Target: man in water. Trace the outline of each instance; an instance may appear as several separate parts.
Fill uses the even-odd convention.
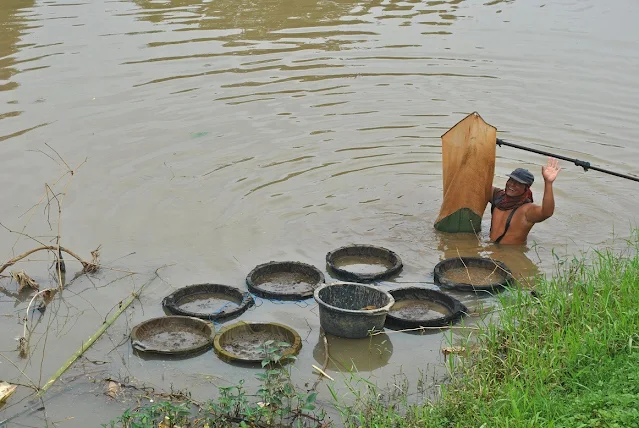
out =
[[[558,159],[549,157],[546,166],[542,168],[542,175],[544,179],[544,192],[541,206],[533,203],[533,197],[530,187],[534,181],[534,175],[524,168],[517,168],[510,174],[504,190],[493,187],[491,206],[492,217],[491,221],[490,240],[497,243],[506,244],[524,244],[530,231],[535,223],[541,222],[552,216],[554,212],[555,205],[552,185],[561,169],[558,165]]]

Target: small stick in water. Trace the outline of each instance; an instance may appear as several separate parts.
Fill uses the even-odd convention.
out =
[[[61,249],[59,247],[58,250],[58,261],[56,265],[56,270],[59,270],[59,272],[64,273],[66,273],[66,268],[65,263],[63,258]]]
[[[331,380],[331,381],[335,381],[334,380],[331,376],[326,373],[321,369],[315,365],[312,365],[312,367],[324,376]]]

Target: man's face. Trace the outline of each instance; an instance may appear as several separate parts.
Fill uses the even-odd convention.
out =
[[[527,186],[511,178],[507,181],[505,189],[506,195],[511,197],[515,197],[523,195],[526,190]]]

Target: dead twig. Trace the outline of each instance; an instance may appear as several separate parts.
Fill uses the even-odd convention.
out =
[[[72,170],[65,160],[62,157],[56,150],[47,143],[45,143],[46,146],[53,151],[64,164],[69,172],[72,174],[70,175],[74,175],[76,169],[77,170],[84,162],[74,170]],[[86,163],[86,158],[85,161]]]
[[[465,263],[459,252],[459,250],[457,247],[456,249],[458,256],[458,257],[465,269],[469,280],[469,284],[472,284],[472,282],[468,268]]]
[[[10,233],[14,233],[20,236],[22,236],[30,239],[36,242],[41,245],[46,245],[45,243],[23,232],[21,232],[15,231],[7,227],[7,226],[0,222],[0,227],[4,228],[6,230]]]
[[[449,347],[445,347],[441,349],[441,351],[444,356],[444,361],[446,361],[448,356],[452,354],[465,355],[467,355],[467,350],[465,347],[459,346],[453,346]]]
[[[4,354],[0,353],[0,357],[4,358],[7,361],[17,369],[31,384],[31,386],[30,387],[36,391],[40,390],[39,389],[39,388],[26,373],[22,370],[11,360],[4,355]]]
[[[71,169],[64,159],[60,155],[57,151],[46,143],[45,143],[58,157],[63,162],[67,169],[67,171],[70,175],[63,190],[61,199],[58,199],[58,196],[48,184],[45,184],[46,188],[46,195],[48,196],[49,190],[56,201],[58,208],[58,217],[56,243],[57,250],[55,253],[57,274],[58,274],[59,287],[62,291],[64,284],[64,278],[62,273],[67,271],[66,270],[62,256],[61,246],[60,242],[61,238],[61,224],[62,204],[67,194],[67,191],[76,172],[87,160],[87,158],[74,169]],[[85,265],[83,264],[84,271],[90,273]],[[50,207],[51,198],[46,205]],[[91,265],[90,269],[94,269]]]
[[[81,263],[83,267],[83,271],[89,273],[99,270],[99,264],[95,264],[96,258],[94,257],[91,262],[87,262],[74,252],[66,248],[56,246],[47,245],[35,248],[15,257],[3,264],[0,268],[0,274],[7,268],[13,265],[17,262],[34,253],[40,251],[51,251],[55,252],[59,251],[64,252],[70,255],[76,259]],[[95,251],[99,251],[99,247]],[[93,251],[91,254],[93,255]]]
[[[383,334],[389,334],[405,332],[425,330],[440,330],[451,329],[466,330],[479,331],[482,329],[478,327],[466,326],[452,326],[430,327],[423,326],[421,327],[411,328],[407,329],[387,331],[382,331],[371,333],[370,336],[373,336]]]
[[[328,365],[330,356],[329,355],[329,350],[328,343],[324,329],[320,327],[320,334],[322,338],[324,346],[325,356],[322,368],[320,369],[315,366],[312,366],[320,373],[317,378],[310,391],[315,391],[320,382],[323,377],[327,377],[329,380],[335,380],[325,373]]]
[[[88,265],[84,267],[84,271],[87,273],[92,273],[96,272],[99,268],[100,265],[99,262],[100,253],[99,252],[101,248],[100,244],[95,250],[91,251],[92,260]]]
[[[11,278],[18,283],[18,293],[21,293],[25,287],[37,290],[39,289],[39,284],[35,281],[23,270],[19,271],[12,271],[10,274]]]
[[[43,300],[42,304],[38,307],[42,312],[51,301],[57,290],[52,288],[49,288],[36,293],[33,297],[29,303],[27,309],[24,321],[23,331],[23,335],[19,339],[19,343],[18,347],[21,358],[25,358],[28,356],[30,335],[30,331],[28,327],[29,321],[29,314],[33,303],[38,297],[42,296]]]

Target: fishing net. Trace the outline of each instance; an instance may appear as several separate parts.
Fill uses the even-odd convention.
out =
[[[486,123],[477,112],[469,115],[453,127],[442,136],[443,198],[440,213],[434,225],[437,230],[450,233],[471,232],[477,232],[481,230],[481,219],[488,202],[491,196],[495,165],[496,147],[496,128]]]

